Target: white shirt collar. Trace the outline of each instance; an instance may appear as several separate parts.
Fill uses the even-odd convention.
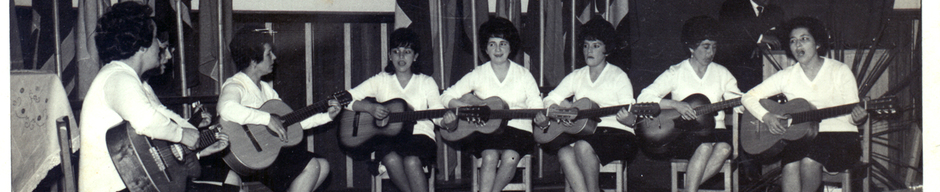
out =
[[[752,9],[757,17],[758,15],[759,17],[760,12],[758,10],[759,5],[752,0],[749,0],[750,4],[752,5]],[[765,8],[766,10],[766,5]]]

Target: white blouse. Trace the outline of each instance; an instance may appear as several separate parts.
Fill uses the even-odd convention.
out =
[[[474,95],[482,99],[497,96],[507,103],[510,109],[520,109],[543,108],[543,104],[539,92],[538,85],[530,72],[520,65],[511,61],[508,71],[504,81],[500,82],[495,73],[490,62],[484,64],[476,67],[473,71],[469,72],[452,86],[445,90],[441,96],[442,101],[445,105],[454,99],[458,99],[467,93],[473,92]],[[514,119],[507,122],[509,126],[528,132],[532,132],[532,119]]]
[[[591,80],[589,65],[576,70],[566,76],[555,89],[550,92],[543,100],[545,106],[550,106],[556,104],[569,97],[574,96],[575,101],[582,98],[588,98],[600,107],[606,107],[636,103],[633,97],[633,91],[632,84],[627,74],[617,66],[607,63],[601,73],[595,81]],[[632,133],[633,129],[618,122],[615,115],[603,116],[597,126],[609,127],[624,130]]]
[[[404,87],[401,86],[396,75],[384,72],[381,72],[363,82],[356,87],[348,91],[355,103],[367,97],[374,97],[377,102],[385,102],[393,99],[400,98],[404,100],[415,110],[443,109],[444,106],[441,101],[438,87],[434,79],[429,76],[421,74],[415,74]],[[434,122],[427,119],[418,121],[414,126],[414,130],[413,135],[425,135],[435,140],[434,127],[435,123],[439,124],[441,118],[433,118]],[[346,108],[352,110],[352,103]]]
[[[712,104],[725,100],[741,97],[742,94],[737,85],[734,77],[725,67],[713,62],[709,64],[703,77],[699,78],[688,59],[671,66],[654,80],[652,84],[642,90],[638,98],[638,102],[660,102],[666,95],[671,93],[671,99],[679,101],[693,94],[701,94],[706,96]],[[716,124],[716,128],[725,128],[723,111],[719,111],[715,118]]]
[[[749,112],[760,120],[768,111],[758,103],[760,99],[782,93],[790,100],[801,98],[806,100],[818,109],[859,102],[856,80],[849,66],[833,59],[826,58],[814,79],[809,79],[798,63],[782,70],[769,77],[749,91],[742,98],[742,102]],[[851,115],[847,114],[831,118],[823,119],[819,125],[819,132],[858,132],[857,126],[851,123]]]

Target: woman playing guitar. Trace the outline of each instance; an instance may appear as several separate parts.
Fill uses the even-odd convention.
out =
[[[234,63],[239,72],[227,79],[223,85],[217,108],[222,120],[233,122],[242,125],[250,124],[263,125],[278,135],[282,141],[286,141],[287,137],[284,126],[280,118],[275,115],[258,109],[267,101],[280,99],[278,95],[269,82],[261,81],[261,77],[272,72],[275,58],[272,36],[262,31],[258,31],[259,27],[253,26],[247,26],[238,31],[230,44]],[[291,149],[280,151],[273,165],[258,173],[263,184],[275,191],[312,191],[324,181],[329,171],[329,165],[325,159],[316,157],[304,149]],[[328,112],[315,115],[300,122],[302,129],[308,129],[330,122],[341,110],[338,101],[331,100]]]
[[[822,22],[814,18],[806,17],[798,17],[786,22],[783,27],[784,34],[778,39],[789,41],[786,51],[788,57],[795,59],[797,63],[778,72],[765,80],[742,97],[742,103],[749,112],[769,127],[769,131],[774,134],[783,134],[786,130],[787,125],[781,125],[780,119],[788,119],[782,114],[771,113],[759,103],[759,99],[781,93],[790,98],[803,98],[817,108],[823,108],[859,102],[856,80],[849,66],[838,61],[821,56],[829,51],[829,36]],[[781,187],[786,191],[816,191],[821,183],[823,168],[831,172],[843,171],[858,160],[861,152],[857,125],[863,123],[868,114],[862,107],[855,107],[851,114],[825,119],[818,123],[819,132],[814,139],[806,142],[792,142],[779,153],[783,166]]]
[[[481,25],[479,36],[480,48],[485,50],[486,54],[490,61],[477,67],[459,80],[442,94],[442,101],[452,108],[471,105],[459,100],[464,94],[471,93],[480,98],[499,97],[507,103],[510,109],[526,109],[543,107],[536,81],[528,70],[509,59],[514,57],[522,48],[521,39],[518,32],[509,20],[502,18],[492,18]],[[530,119],[514,119],[508,121],[508,125],[495,133],[486,135],[477,134],[476,138],[464,139],[475,156],[482,158],[481,177],[480,188],[482,192],[499,191],[506,186],[515,173],[516,166],[523,155],[528,154],[534,147],[534,139],[532,135],[532,124]],[[457,129],[465,129],[473,127],[457,127]],[[449,125],[455,122],[444,122]],[[497,172],[497,165],[501,165]]]
[[[376,119],[385,119],[390,113],[389,109],[380,104],[363,101],[366,97],[374,97],[379,103],[395,99],[403,99],[414,110],[440,109],[445,108],[440,100],[439,89],[434,79],[427,75],[422,73],[421,65],[415,62],[421,49],[419,39],[416,33],[405,27],[392,32],[389,42],[391,48],[388,50],[391,62],[385,67],[384,72],[375,75],[349,91],[354,101],[348,108],[354,111],[368,112]],[[436,151],[434,125],[430,119],[416,121],[413,125],[406,123],[401,135],[382,140],[374,139],[364,146],[375,147],[365,151],[375,152],[387,169],[391,180],[401,190],[407,192],[421,192],[429,190],[425,173],[422,168],[434,162]],[[442,119],[453,122],[457,117],[451,112],[447,112]],[[439,124],[441,118],[435,118],[433,122]]]
[[[586,97],[601,107],[621,105],[634,103],[632,83],[626,73],[618,67],[607,62],[606,58],[615,48],[620,47],[613,26],[600,16],[594,16],[590,21],[583,25],[579,37],[587,66],[579,68],[568,75],[544,99],[544,105],[551,108],[562,107],[570,107],[571,103],[564,99],[573,96],[576,101]],[[632,159],[636,151],[636,137],[633,132],[633,128],[625,125],[634,125],[635,117],[628,120],[629,113],[626,108],[621,108],[617,115],[602,117],[594,134],[573,139],[573,141],[558,143],[563,146],[546,146],[550,152],[556,151],[564,173],[573,191],[599,191],[598,181],[600,165],[609,163],[615,160],[623,160]],[[543,113],[539,113],[533,120],[536,125],[547,127],[549,119]],[[567,145],[573,142],[575,145]]]
[[[663,99],[666,95],[671,93],[672,98],[684,98],[697,94],[704,95],[712,103],[740,97],[740,91],[737,85],[735,77],[724,67],[712,61],[717,50],[719,32],[717,20],[707,16],[698,16],[688,20],[683,26],[681,39],[691,54],[691,58],[671,66],[665,71],[650,85],[642,90],[638,98],[638,102],[659,102],[662,109],[674,109],[680,114],[682,119],[687,121],[699,118],[712,118],[710,117],[698,117],[692,106],[688,103],[671,99]],[[683,158],[688,158],[689,162],[685,187],[689,191],[696,191],[701,183],[717,173],[730,153],[731,147],[726,141],[716,142],[714,137],[704,137],[696,132],[702,131],[708,135],[710,130],[695,130],[691,127],[680,127],[675,131],[682,131],[677,138],[668,143],[670,152],[665,156]],[[708,127],[725,128],[723,111],[719,111],[714,117],[714,121],[704,121],[708,124],[700,127]],[[661,118],[651,121],[665,120]]]

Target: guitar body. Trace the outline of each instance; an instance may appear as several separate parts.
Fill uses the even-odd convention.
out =
[[[238,123],[222,120],[220,123],[222,127],[221,131],[229,136],[230,145],[229,148],[230,152],[223,159],[233,170],[240,174],[246,175],[259,170],[266,168],[272,164],[277,157],[282,147],[288,147],[297,145],[302,141],[304,134],[300,123],[295,123],[291,125],[284,125],[289,142],[282,142],[273,131],[271,131],[264,125],[239,125]],[[287,104],[280,100],[269,100],[262,105],[259,110],[283,116],[293,111]]]
[[[490,118],[484,123],[480,123],[472,122],[462,119],[459,121],[456,129],[451,131],[444,130],[440,131],[441,137],[448,141],[459,141],[474,133],[491,134],[498,131],[500,127],[504,127],[508,121],[503,121],[503,119],[494,118]],[[471,94],[465,94],[460,100],[473,105],[486,105],[492,110],[497,110],[508,109],[508,104],[498,97],[492,97],[482,100]]]
[[[704,114],[697,116],[695,120],[683,120],[680,113],[674,109],[667,109],[661,111],[659,115],[653,118],[645,118],[641,119],[635,132],[644,142],[643,146],[648,153],[661,154],[668,151],[668,145],[680,135],[684,131],[695,131],[695,134],[702,136],[708,135],[715,127],[714,113],[708,114]],[[693,94],[683,99],[682,102],[688,103],[693,108],[711,104],[708,98],[701,94]]]
[[[740,132],[741,136],[741,145],[745,152],[762,157],[770,157],[774,156],[784,149],[789,142],[808,140],[813,139],[818,132],[819,126],[817,121],[811,121],[790,125],[783,134],[771,134],[767,126],[749,112],[745,112],[742,120]],[[817,108],[804,99],[797,99],[791,100],[784,104],[778,104],[776,101],[765,99],[760,100],[761,105],[771,113],[785,115],[800,112],[811,111]],[[787,120],[781,120],[781,125],[787,125]]]
[[[598,119],[592,118],[581,118],[569,124],[563,123],[553,123],[546,129],[533,129],[533,136],[538,143],[543,144],[549,143],[558,140],[563,141],[568,139],[558,139],[560,136],[565,137],[569,137],[573,135],[580,136],[592,135],[595,131],[599,122]],[[582,110],[599,108],[599,105],[587,98],[582,98],[573,103],[573,107]]]
[[[406,134],[401,132],[404,124],[404,122],[379,123],[369,112],[360,112],[345,110],[341,114],[341,125],[339,129],[339,139],[342,144],[347,147],[354,148],[361,146],[368,141],[377,136],[382,136],[389,137],[396,136],[400,134]],[[393,99],[380,104],[387,108],[390,113],[399,112],[414,111],[403,99]]]
[[[171,146],[176,144],[161,140],[150,140],[147,136],[137,135],[133,127],[129,123],[125,122],[108,130],[106,134],[106,140],[111,158],[119,174],[129,191],[161,191],[166,192],[185,191],[189,180],[200,175],[200,166],[195,153],[191,153],[186,147],[180,147],[183,155],[183,161],[176,159],[171,150]]]

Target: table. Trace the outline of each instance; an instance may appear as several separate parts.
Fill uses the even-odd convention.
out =
[[[11,100],[11,129],[12,187],[14,191],[27,192],[33,191],[49,170],[60,164],[61,160],[56,120],[62,117],[68,117],[71,149],[74,154],[79,148],[79,131],[65,91],[60,80],[56,74],[43,72],[29,71],[12,71],[10,76]]]

